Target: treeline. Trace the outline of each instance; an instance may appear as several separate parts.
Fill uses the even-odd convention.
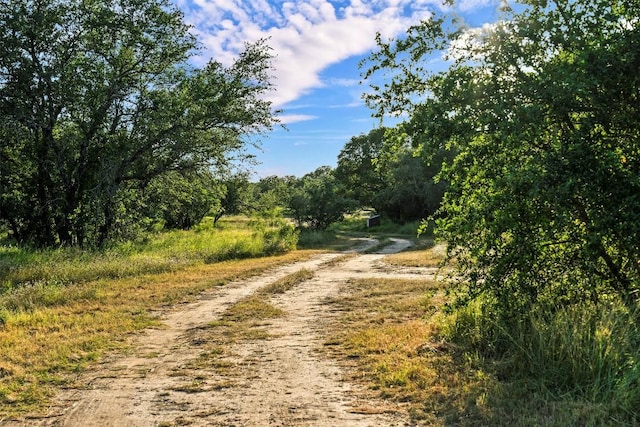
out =
[[[245,182],[241,195],[235,190],[235,197],[241,197],[229,207],[246,212],[277,212],[295,220],[298,226],[316,229],[325,229],[334,223],[342,220],[346,214],[365,209],[382,215],[387,219],[399,223],[419,221],[436,213],[442,199],[446,186],[446,182],[436,182],[435,177],[439,170],[438,166],[428,166],[421,157],[416,157],[409,144],[391,149],[384,141],[384,136],[388,129],[378,128],[369,133],[353,137],[339,153],[337,168],[323,166],[299,178],[294,176],[272,176],[261,179],[255,183]]]
[[[217,219],[226,214],[243,214],[263,216],[285,216],[295,221],[299,228],[324,229],[341,220],[348,214],[365,209],[398,223],[418,221],[436,213],[447,185],[443,182],[436,182],[435,176],[439,168],[427,165],[421,157],[416,157],[409,145],[391,150],[384,144],[383,136],[389,129],[379,128],[365,134],[354,137],[345,145],[340,154],[337,167],[323,166],[301,177],[291,176],[269,176],[252,183],[248,173],[238,173],[217,181],[212,179],[206,187],[200,180],[188,181],[181,177],[165,182],[156,192],[156,198],[165,201],[157,205],[156,218],[166,228],[189,228],[197,223],[207,214]]]

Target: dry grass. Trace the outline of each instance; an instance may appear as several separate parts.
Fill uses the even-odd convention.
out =
[[[331,302],[342,309],[342,316],[336,320],[326,344],[327,351],[344,362],[353,374],[353,379],[364,383],[379,396],[406,405],[415,422],[427,425],[484,425],[490,419],[484,391],[495,382],[491,377],[464,360],[463,354],[452,345],[438,340],[438,318],[442,305],[443,293],[438,282],[426,281],[363,279],[349,282],[341,295]]]
[[[396,254],[390,255],[385,258],[385,262],[391,265],[401,267],[439,267],[444,260],[446,248],[444,245],[434,245],[433,240],[418,240],[414,246],[408,250]]]
[[[288,275],[260,289],[258,293],[262,295],[271,295],[284,293],[299,284],[314,277],[315,273],[312,271],[306,269],[302,269],[294,273]]]
[[[222,318],[224,322],[231,322],[235,324],[246,322],[253,324],[257,322],[282,316],[285,314],[285,311],[270,304],[263,296],[257,295],[251,295],[237,302],[227,309]]]
[[[70,380],[70,374],[82,370],[108,352],[123,348],[127,345],[127,339],[132,333],[155,324],[159,311],[175,303],[191,301],[201,292],[240,278],[252,276],[271,268],[304,259],[316,252],[306,251],[297,251],[280,256],[200,265],[181,271],[146,275],[114,280],[100,280],[74,285],[74,294],[79,296],[62,304],[55,304],[6,316],[0,328],[0,417],[14,416],[42,406],[52,394],[56,386],[62,386]]]

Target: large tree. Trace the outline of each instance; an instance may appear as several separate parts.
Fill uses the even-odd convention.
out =
[[[337,179],[342,183],[348,197],[355,200],[364,207],[372,207],[379,211],[380,207],[376,205],[376,197],[385,185],[384,179],[377,166],[384,147],[384,136],[386,129],[383,127],[371,130],[368,134],[362,134],[351,138],[340,151],[337,162],[337,166],[334,173]]]
[[[275,121],[270,104],[260,96],[272,87],[269,82],[270,51],[263,41],[249,46],[229,68],[213,60],[200,69],[190,66],[188,60],[196,51],[197,43],[183,22],[181,13],[166,0],[120,0],[107,2],[99,0],[0,0],[0,199],[0,220],[8,226],[16,239],[42,245],[101,244],[112,235],[119,217],[136,205],[128,195],[146,187],[157,177],[167,172],[194,173],[226,162],[230,153],[236,153],[246,145],[244,135],[270,128]]]
[[[467,296],[484,295],[507,316],[525,316],[535,306],[548,310],[585,300],[597,301],[614,296],[632,307],[640,300],[640,91],[640,3],[636,0],[524,0],[512,10],[506,6],[501,20],[483,29],[470,30],[444,17],[410,28],[405,39],[380,43],[380,50],[373,54],[365,77],[372,79],[382,70],[393,69],[394,80],[379,88],[368,98],[380,114],[407,111],[411,118],[401,127],[413,144],[428,155],[444,148],[455,154],[442,173],[450,182],[437,232],[448,244],[450,256],[455,257]],[[425,72],[426,61],[442,50],[448,54],[450,67],[442,73]]]

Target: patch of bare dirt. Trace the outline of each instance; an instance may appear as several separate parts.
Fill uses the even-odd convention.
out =
[[[164,327],[147,331],[136,338],[131,354],[115,356],[79,376],[74,387],[60,392],[46,415],[10,422],[7,426],[109,426],[126,427],[190,425],[195,426],[378,426],[409,426],[410,422],[399,406],[369,397],[358,385],[347,382],[343,368],[322,354],[324,329],[333,315],[326,300],[336,294],[344,280],[363,277],[393,277],[425,279],[435,274],[435,269],[396,270],[381,262],[385,255],[405,249],[410,245],[408,241],[398,239],[378,253],[357,255],[336,263],[329,262],[343,254],[325,254],[306,261],[279,268],[264,275],[237,282],[204,294],[196,303],[176,307],[163,318]],[[205,331],[234,303],[272,282],[301,269],[313,270],[316,275],[286,293],[272,297],[271,303],[285,311],[286,315],[259,326],[269,338],[237,341],[219,356],[207,354],[207,363],[198,362],[208,350]],[[357,252],[377,244],[375,240],[365,240]],[[228,372],[220,371],[225,365],[234,366]]]

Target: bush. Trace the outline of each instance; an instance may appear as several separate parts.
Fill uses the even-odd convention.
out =
[[[296,249],[299,237],[299,231],[289,224],[285,224],[275,229],[265,230],[262,234],[264,253],[270,255],[284,253]]]

